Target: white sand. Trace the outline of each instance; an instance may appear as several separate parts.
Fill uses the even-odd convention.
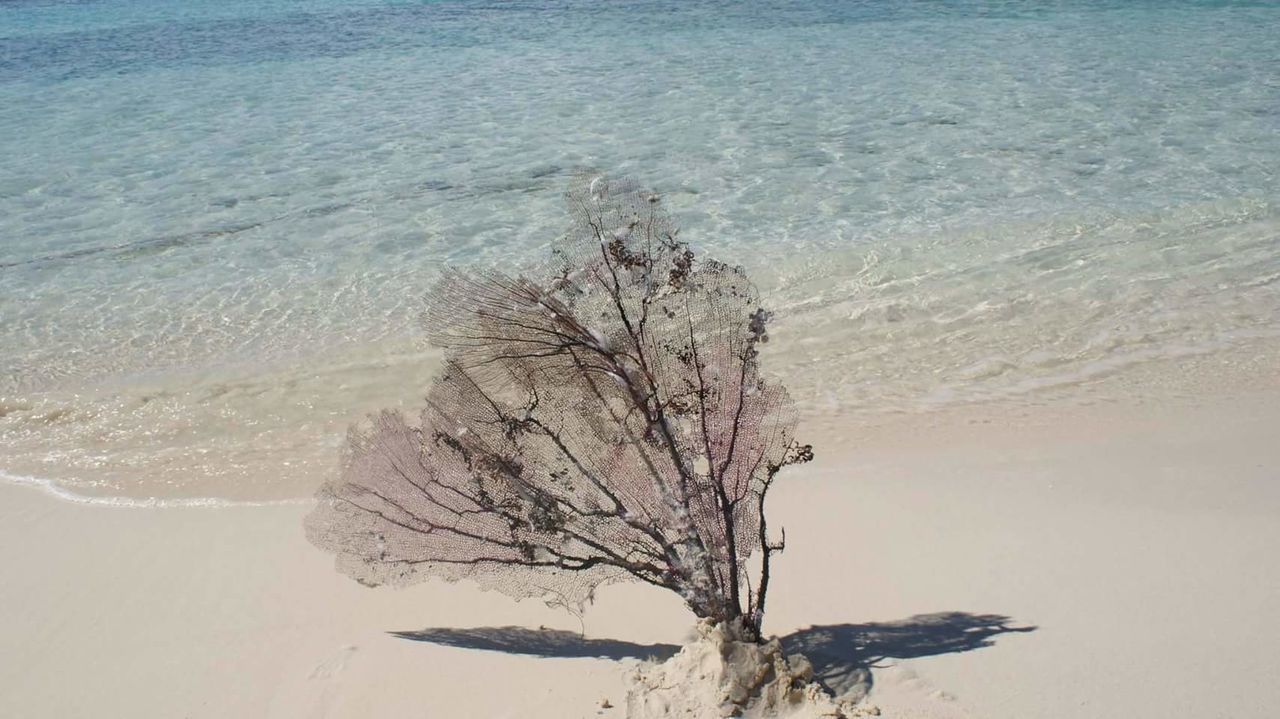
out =
[[[787,655],[778,638],[764,642],[742,641],[736,625],[714,625],[702,619],[696,627],[697,637],[664,662],[646,663],[635,671],[627,696],[626,713],[633,719],[667,719],[671,717],[707,717],[717,719],[849,719],[863,714],[853,703],[839,702],[815,679],[813,665],[802,655]]]
[[[784,636],[810,625],[833,625],[804,635],[808,645],[835,653],[817,668],[844,674],[843,687],[869,693],[886,717],[1127,717],[1271,717],[1280,705],[1280,560],[1280,394],[1271,387],[1214,401],[1046,409],[1016,414],[957,412],[886,422],[869,429],[832,423],[818,444],[819,460],[779,482],[771,524],[787,526],[788,549],[778,562],[767,630]],[[546,625],[577,632],[576,618],[463,586],[428,584],[406,590],[366,589],[332,571],[330,558],[306,544],[300,524],[307,507],[131,509],[74,505],[26,487],[0,486],[0,545],[6,574],[0,584],[0,717],[368,717],[375,716],[568,718],[623,715],[631,660],[532,657],[403,639],[388,632],[443,628],[434,634],[465,644],[477,637],[528,647],[534,634],[516,629],[460,634],[450,628]],[[635,585],[607,588],[584,621],[588,637],[647,645],[682,641],[692,622],[675,597]],[[563,633],[541,643],[544,653],[645,653],[624,644],[576,642]],[[982,631],[968,615],[1007,615],[1007,628],[1037,626],[1033,632]],[[868,680],[857,657],[877,660]]]

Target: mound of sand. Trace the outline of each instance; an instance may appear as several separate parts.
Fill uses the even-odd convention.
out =
[[[722,625],[714,626],[704,621],[697,626],[697,639],[662,664],[645,665],[635,671],[627,699],[627,716],[631,719],[652,719],[678,717],[694,719],[715,719],[732,717],[744,719],[784,718],[788,719],[845,718],[878,714],[877,710],[836,701],[813,678],[813,669],[808,660],[798,655],[787,656],[776,639],[763,644],[739,640]]]

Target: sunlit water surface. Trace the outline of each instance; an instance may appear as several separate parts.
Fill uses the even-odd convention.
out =
[[[8,1],[0,4],[0,408],[0,469],[100,496],[299,497],[332,472],[345,426],[370,408],[418,402],[435,365],[414,327],[422,293],[443,266],[520,263],[542,257],[566,221],[560,198],[576,171],[589,166],[634,175],[663,194],[695,246],[750,269],[779,317],[768,362],[810,414],[922,412],[959,403],[1038,403],[1130,366],[1232,348],[1280,329],[1280,3],[1163,2],[421,3],[287,0]]]

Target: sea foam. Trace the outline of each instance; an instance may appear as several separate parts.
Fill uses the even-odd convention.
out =
[[[52,480],[15,475],[0,471],[0,482],[36,489],[60,500],[80,504],[104,507],[130,509],[175,508],[191,508],[212,509],[236,507],[259,507],[301,505],[311,504],[313,500],[305,498],[259,501],[241,501],[212,497],[163,498],[151,497],[94,496],[76,492]]]

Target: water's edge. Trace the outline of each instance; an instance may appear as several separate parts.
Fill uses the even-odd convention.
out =
[[[34,489],[64,502],[100,507],[123,509],[191,508],[206,509],[217,509],[235,507],[265,507],[303,505],[311,504],[314,500],[307,498],[256,501],[246,500],[234,500],[216,497],[197,497],[175,498],[113,496],[97,496],[79,493],[53,480],[11,474],[0,470],[0,482],[21,487]]]

